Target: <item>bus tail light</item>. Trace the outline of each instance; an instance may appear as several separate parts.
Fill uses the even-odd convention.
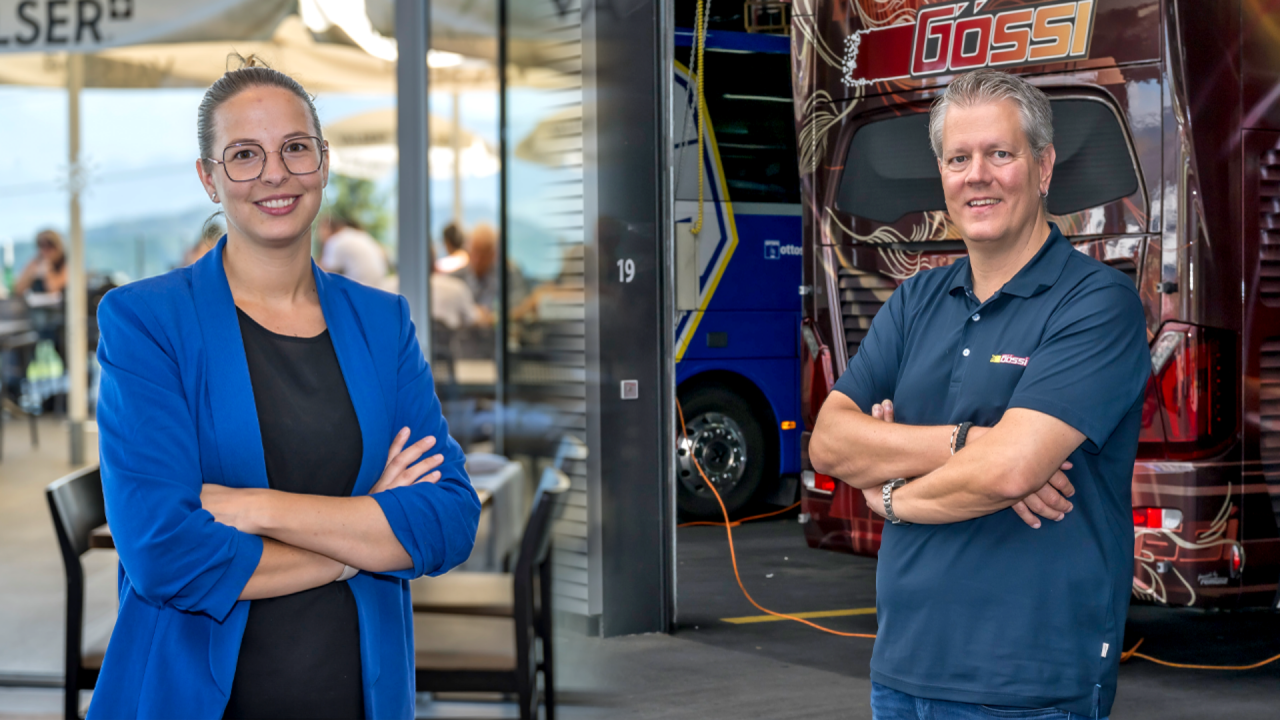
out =
[[[1151,348],[1152,373],[1147,386],[1143,409],[1139,451],[1139,457],[1184,460],[1212,454],[1236,433],[1236,338],[1233,332],[1178,323],[1165,323]]]
[[[805,319],[802,324],[802,352],[801,391],[802,413],[807,430],[812,431],[816,423],[816,418],[822,405],[835,383],[830,350],[818,335],[810,319]]]
[[[834,492],[836,488],[836,483],[833,477],[810,470],[802,470],[802,480],[804,487],[810,491],[825,494],[830,494]]]
[[[1183,515],[1180,510],[1168,508],[1146,508],[1133,508],[1132,512],[1135,528],[1161,529],[1168,530],[1176,530],[1182,525]]]

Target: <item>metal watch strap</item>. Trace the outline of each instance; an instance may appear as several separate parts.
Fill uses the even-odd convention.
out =
[[[967,435],[973,424],[972,422],[962,422],[958,427],[954,444],[954,449],[953,454],[961,449],[965,446]]]
[[[882,486],[882,500],[886,517],[893,525],[910,525],[911,523],[902,520],[897,517],[893,510],[891,497],[892,491],[905,485],[909,481],[904,478],[897,478],[889,481]]]

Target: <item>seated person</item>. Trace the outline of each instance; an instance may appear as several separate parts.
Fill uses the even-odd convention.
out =
[[[29,292],[35,293],[61,294],[67,283],[66,251],[61,237],[55,230],[43,230],[37,236],[37,253],[27,265],[14,284],[14,295],[21,296]]]
[[[468,266],[470,259],[468,252],[464,247],[464,237],[459,223],[455,221],[446,225],[442,233],[442,240],[446,253],[444,257],[439,259],[432,264],[437,272],[449,274],[458,273]]]
[[[382,287],[388,275],[388,259],[384,248],[352,218],[340,212],[332,211],[321,217],[317,230],[323,246],[319,264],[325,271],[342,275],[369,287]]]
[[[200,238],[194,246],[185,252],[183,266],[189,266],[201,258],[216,245],[225,231],[220,223],[210,221],[206,223],[202,230]]]

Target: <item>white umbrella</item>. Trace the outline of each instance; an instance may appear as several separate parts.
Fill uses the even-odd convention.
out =
[[[207,87],[226,71],[228,53],[257,54],[274,67],[293,75],[313,91],[395,93],[395,63],[372,57],[355,47],[317,44],[295,15],[279,20],[291,2],[238,0],[153,2],[135,1],[139,21],[130,26],[124,36],[135,41],[152,37],[183,41],[118,47],[87,47],[94,53],[0,53],[0,84],[63,86],[68,88],[70,143],[68,281],[66,293],[67,363],[70,385],[68,412],[72,430],[71,461],[78,464],[84,461],[84,427],[87,420],[87,349],[85,336],[87,303],[84,273],[84,250],[79,197],[86,177],[79,156],[80,120],[80,90],[85,87],[133,88],[144,87]],[[215,21],[207,28],[197,23],[210,18],[212,9],[221,12],[224,21],[238,8],[248,11],[248,18],[272,23],[248,28]],[[265,33],[270,40],[233,41],[225,39],[230,32],[246,38]],[[19,46],[11,42],[2,48],[9,51]],[[175,7],[187,14],[173,14]],[[183,20],[196,24],[183,27]],[[0,0],[1,7],[12,0]]]
[[[90,55],[81,55],[84,66],[83,88],[142,88],[207,87],[226,72],[229,54],[257,55],[273,67],[289,74],[313,92],[369,92],[389,94],[395,92],[395,63],[372,57],[355,47],[317,43],[294,14],[281,21],[269,40],[187,42],[183,43],[139,45],[106,49]],[[66,86],[68,54],[25,53],[0,55],[0,84],[54,86]]]
[[[552,167],[558,167],[581,164],[583,151],[581,137],[582,112],[580,106],[557,111],[542,119],[517,145],[514,152],[515,158]]]
[[[325,127],[323,133],[330,146],[330,168],[333,173],[369,180],[380,180],[398,165],[397,127],[396,109],[384,108],[343,118]],[[457,94],[454,94],[454,117],[451,121],[433,114],[429,118],[429,166],[432,179],[453,179],[454,218],[460,221],[462,209],[462,177],[489,177],[499,172],[500,162],[494,149],[480,136],[461,127],[457,111]]]

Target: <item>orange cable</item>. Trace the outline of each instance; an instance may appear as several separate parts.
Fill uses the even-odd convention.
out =
[[[726,529],[733,570],[740,589],[745,597],[755,608],[769,615],[794,621],[837,636],[875,639],[875,634],[849,633],[833,630],[801,618],[770,610],[757,603],[746,589],[740,577],[732,535],[732,528],[734,523],[730,522],[729,515],[721,497],[713,484],[709,481],[696,457],[691,455],[700,475],[714,494],[721,509],[725,521],[723,525]],[[688,440],[682,408],[677,400],[677,405],[683,437]]]
[[[1144,642],[1145,638],[1140,638],[1136,644],[1130,650],[1121,652],[1120,662],[1123,663],[1130,659],[1136,652],[1138,648]]]
[[[748,522],[781,514],[789,511],[799,506],[801,502],[797,502],[787,507],[768,513],[753,516],[734,521],[729,524],[732,528]],[[725,523],[709,521],[693,521],[677,525],[678,528],[697,526],[712,526],[723,527]]]
[[[682,524],[676,527],[686,527],[696,525],[712,525],[725,527],[727,535],[732,565],[737,583],[744,596],[755,608],[769,615],[801,623],[827,633],[839,636],[875,639],[876,634],[849,633],[833,630],[801,618],[770,610],[757,603],[746,589],[740,577],[732,535],[732,528],[745,522],[783,513],[796,507],[800,502],[784,509],[731,522],[725,505],[714,485],[707,477],[696,457],[690,455],[701,477],[715,496],[726,522],[720,523],[701,521]],[[1182,669],[1240,671],[1255,669],[1280,660],[1280,654],[1253,664],[1241,666],[1217,666],[1174,663],[1136,652],[1146,638],[1141,638],[1132,648],[1121,653],[1120,662],[1125,662],[1135,657],[1164,666]],[[677,406],[683,438],[688,439],[682,407],[677,401]]]
[[[724,523],[701,521],[682,524],[676,527],[685,527],[697,525],[712,525],[725,527],[727,535],[732,565],[737,583],[744,596],[755,608],[769,615],[801,623],[827,633],[839,636],[875,639],[876,634],[849,633],[833,630],[801,618],[770,610],[757,603],[743,585],[737,565],[735,549],[732,536],[732,528],[745,522],[783,513],[796,507],[800,502],[784,509],[731,522],[725,505],[714,485],[707,477],[696,457],[690,454],[694,464],[704,481],[715,496],[725,519]],[[1175,663],[1158,659],[1137,651],[1146,638],[1141,638],[1132,648],[1121,653],[1120,662],[1125,662],[1135,657],[1163,666],[1182,669],[1240,671],[1255,669],[1280,660],[1280,654],[1254,664],[1239,666],[1217,666]],[[677,401],[677,406],[683,438],[688,439],[682,407]]]
[[[1276,661],[1280,659],[1280,654],[1254,664],[1239,666],[1218,666],[1175,663],[1158,659],[1136,651],[1145,638],[1138,641],[1131,649],[1122,653],[1120,661],[1124,662],[1133,657],[1137,657],[1164,666],[1183,669],[1210,670],[1241,671],[1255,669]]]

